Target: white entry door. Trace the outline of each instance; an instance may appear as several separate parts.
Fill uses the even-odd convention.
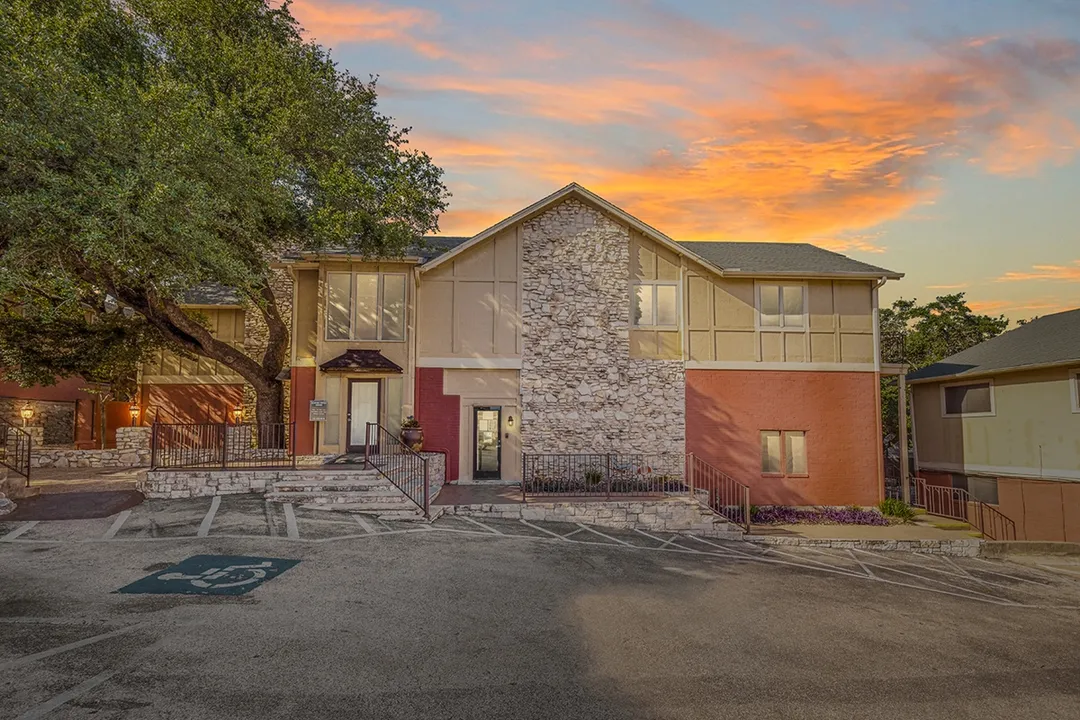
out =
[[[348,444],[347,452],[363,452],[366,440],[366,433],[367,423],[377,423],[379,419],[379,381],[349,380]],[[377,437],[372,437],[372,444],[377,443]]]

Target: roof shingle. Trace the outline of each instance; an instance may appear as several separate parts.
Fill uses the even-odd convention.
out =
[[[840,254],[806,243],[753,242],[679,241],[678,244],[712,264],[724,270],[753,274],[816,274],[865,276],[900,278],[902,274],[887,269],[861,262]]]

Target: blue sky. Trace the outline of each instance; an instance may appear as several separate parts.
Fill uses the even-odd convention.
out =
[[[355,0],[296,0],[290,7],[311,38],[330,47],[340,64],[358,76],[379,75],[381,109],[412,130],[412,143],[445,169],[452,204],[441,222],[443,233],[473,234],[572,180],[590,188],[676,239],[807,241],[906,273],[906,279],[885,286],[882,301],[964,291],[974,309],[1017,319],[1080,307],[1080,0],[769,0],[714,2],[456,0],[372,3]]]

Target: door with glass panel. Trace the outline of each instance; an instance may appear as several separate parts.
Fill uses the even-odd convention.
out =
[[[367,423],[379,423],[380,395],[380,385],[378,380],[349,380],[347,423],[347,453],[361,453],[365,451]],[[371,440],[374,445],[377,441],[377,436],[373,434]]]
[[[473,477],[479,479],[485,478],[494,479],[501,477],[501,407],[474,407],[474,466]]]

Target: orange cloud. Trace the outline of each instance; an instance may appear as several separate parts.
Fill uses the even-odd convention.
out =
[[[1036,300],[1016,301],[1002,300],[972,301],[968,302],[968,307],[974,312],[982,314],[1005,314],[1013,316],[1040,315],[1046,315],[1073,309],[1077,307],[1077,303],[1063,303],[1057,300],[1047,299],[1034,299]]]
[[[289,7],[291,14],[300,22],[306,36],[323,44],[330,45],[357,42],[384,42],[407,47],[427,58],[439,59],[452,54],[440,44],[419,37],[420,32],[434,28],[439,23],[439,16],[432,11],[407,7],[393,7],[376,3],[358,5],[320,0],[294,0]]]
[[[996,281],[1003,282],[1041,280],[1080,282],[1080,259],[1068,265],[1034,265],[1030,271],[1010,271],[997,278]]]
[[[931,285],[926,285],[927,289],[938,290],[960,290],[968,287],[970,283],[959,283],[955,284]]]

